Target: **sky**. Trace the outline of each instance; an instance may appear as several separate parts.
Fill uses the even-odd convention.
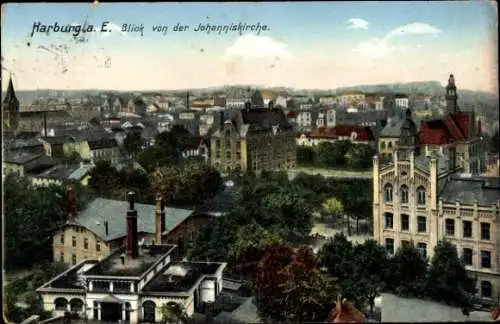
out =
[[[281,86],[308,89],[333,89],[344,86],[404,82],[435,81],[446,82],[449,74],[454,74],[458,88],[498,93],[498,25],[496,1],[407,1],[403,2],[350,2],[172,3],[66,3],[24,3],[2,5],[2,89],[6,88],[10,74],[17,90],[50,89],[169,90],[237,84],[252,84],[266,87]],[[222,26],[241,23],[254,26],[254,30],[200,31],[198,25]],[[56,22],[60,28],[82,26],[96,31],[75,36],[67,32],[44,31],[42,26],[54,26]],[[122,32],[122,25],[142,26],[142,31]],[[167,32],[152,31],[154,26],[168,26]],[[176,24],[188,26],[189,30],[173,31]],[[105,32],[101,32],[101,26],[106,22]]]

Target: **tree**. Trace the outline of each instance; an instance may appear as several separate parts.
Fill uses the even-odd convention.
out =
[[[126,135],[126,136],[123,143],[123,148],[125,151],[129,156],[129,157],[133,157],[137,155],[140,151],[143,144],[143,140],[140,133],[136,132],[131,132]]]
[[[333,143],[329,142],[321,142],[317,148],[317,161],[319,165],[327,167],[333,167],[344,164],[344,157],[345,153],[340,150],[338,146]]]
[[[302,146],[297,146],[296,155],[297,161],[297,165],[309,166],[313,164],[315,160],[315,153],[313,148],[312,147]]]
[[[98,160],[94,168],[89,172],[90,178],[88,184],[91,189],[95,190],[97,195],[107,197],[111,196],[112,192],[115,188],[119,188],[121,184],[121,179],[120,174],[115,167],[112,166],[110,161],[104,160]]]
[[[177,153],[174,149],[170,148],[164,148],[156,146],[152,146],[154,147],[149,147],[139,153],[137,157],[137,161],[149,172],[152,172],[156,169],[160,167],[172,166],[179,163],[179,157]]]
[[[346,161],[348,165],[352,168],[357,169],[369,169],[372,164],[372,157],[376,154],[376,150],[370,146],[365,144],[352,144],[352,145],[347,152],[346,157]]]
[[[337,233],[336,235],[323,245],[318,254],[319,263],[321,267],[326,267],[330,275],[339,279],[340,282],[350,277],[347,277],[355,271],[354,256],[354,249],[352,243],[347,239],[343,233]]]
[[[431,260],[431,264],[426,279],[426,294],[436,300],[444,301],[450,304],[470,308],[472,305],[471,300],[473,295],[476,293],[475,280],[469,277],[465,268],[465,264],[459,257],[455,246],[450,241],[440,241],[434,249],[434,254]]]
[[[334,216],[334,219],[337,220],[338,216],[341,215],[344,210],[344,207],[341,201],[340,201],[336,198],[329,198],[322,205],[324,212],[331,216]]]
[[[386,250],[375,241],[370,239],[354,247],[355,263],[354,282],[359,286],[362,293],[361,296],[365,297],[370,307],[370,311],[373,313],[375,299],[385,287],[385,280],[387,276],[387,271],[386,267],[388,260],[388,256]]]
[[[412,241],[410,244],[404,244],[389,261],[389,272],[386,279],[386,284],[389,290],[401,296],[408,297],[419,297],[424,294],[425,284],[425,280],[427,272],[427,261],[415,247]]]
[[[162,315],[162,323],[176,323],[174,324],[186,323],[188,320],[188,316],[184,308],[181,304],[174,302],[170,302],[162,305],[160,311]]]

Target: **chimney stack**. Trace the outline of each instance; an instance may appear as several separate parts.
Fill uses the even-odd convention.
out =
[[[157,244],[162,244],[162,234],[165,230],[165,212],[164,210],[165,206],[164,201],[161,196],[159,193],[156,199],[156,210],[155,235],[155,242],[157,242]]]
[[[67,203],[68,221],[73,223],[75,220],[77,212],[76,201],[75,193],[73,185],[68,185],[67,190]]]
[[[138,258],[138,244],[137,221],[137,212],[134,205],[135,203],[135,192],[129,192],[127,195],[127,199],[129,203],[129,208],[127,212],[127,255],[132,258]]]
[[[109,234],[108,222],[106,219],[104,223],[105,229],[105,235],[108,236]]]

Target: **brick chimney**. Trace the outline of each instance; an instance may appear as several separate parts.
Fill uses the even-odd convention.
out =
[[[73,185],[68,185],[66,195],[67,199],[67,203],[68,221],[72,223],[75,221],[77,213],[76,200],[75,192],[74,187]]]
[[[137,258],[139,249],[138,248],[138,243],[137,220],[137,212],[135,209],[135,192],[129,192],[127,195],[127,199],[129,203],[129,208],[127,212],[127,255],[132,258]]]
[[[161,196],[162,195],[158,195],[156,199],[156,210],[155,215],[156,213],[155,232],[155,240],[156,244],[162,244],[162,239],[161,235],[165,230],[165,205],[164,201]]]

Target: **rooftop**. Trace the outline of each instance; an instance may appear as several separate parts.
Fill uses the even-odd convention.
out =
[[[170,253],[176,246],[174,245],[144,245],[139,248],[139,255],[136,259],[131,257],[126,254],[126,247],[122,247],[113,253],[108,257],[99,262],[85,273],[86,275],[107,276],[124,276],[139,277],[144,274],[147,270],[163,257]],[[122,256],[124,256],[124,261],[122,264]]]
[[[472,204],[477,201],[478,205],[489,205],[497,203],[500,199],[500,178],[488,177],[461,177],[458,175],[453,175],[450,179],[441,192],[440,197],[444,202],[452,202],[459,201],[464,204]]]
[[[38,178],[46,178],[59,180],[63,180],[68,179],[69,176],[73,173],[74,169],[66,167],[67,166],[61,165],[56,165],[45,171],[35,176]]]
[[[120,201],[101,198],[97,198],[89,204],[87,208],[79,213],[75,221],[77,223],[91,231],[106,241],[117,239],[126,235],[126,214],[129,204],[127,201]],[[137,203],[134,205],[138,215],[138,232],[155,233],[155,218],[156,206]],[[186,219],[193,214],[193,210],[189,210],[165,207],[165,217],[166,231],[171,230]],[[108,220],[108,235],[106,235],[104,223]]]
[[[215,275],[215,273],[219,268],[224,266],[224,263],[195,262],[172,262],[167,269],[157,274],[142,290],[144,292],[167,293],[165,292],[187,292],[199,281],[206,275]]]
[[[80,167],[72,172],[68,177],[68,179],[80,180],[88,174],[94,167],[94,165],[84,165]]]
[[[40,289],[54,288],[59,289],[83,289],[79,281],[79,275],[92,267],[99,262],[96,260],[84,260],[84,261],[74,266],[56,277],[47,283],[43,285]]]

